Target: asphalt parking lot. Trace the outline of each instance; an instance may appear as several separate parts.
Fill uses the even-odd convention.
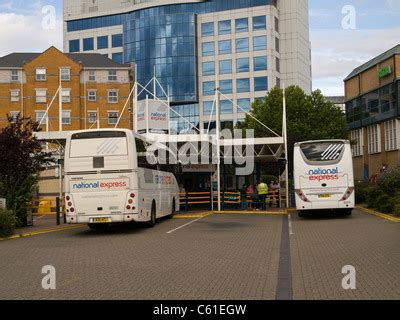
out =
[[[400,225],[357,210],[352,217],[328,216],[300,219],[293,213],[286,215],[267,215],[215,214],[183,219],[162,220],[151,230],[137,225],[117,226],[106,232],[91,232],[87,227],[0,242],[0,299],[148,299],[152,300],[177,299],[236,299],[253,300],[298,299],[400,299]],[[57,290],[43,290],[41,268],[46,265],[55,266]],[[355,266],[357,286],[355,290],[344,290],[342,286],[342,268],[347,265]]]

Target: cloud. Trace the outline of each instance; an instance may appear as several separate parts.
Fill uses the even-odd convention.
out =
[[[62,50],[63,45],[62,36],[63,36],[61,20],[56,19],[55,27],[49,30],[43,28],[42,23],[45,17],[37,7],[37,10],[33,10],[30,14],[12,13],[0,13],[0,43],[8,45],[0,45],[0,57],[13,52],[25,52],[29,51],[36,52],[44,51],[49,47],[53,45]]]
[[[400,43],[400,28],[395,28],[391,29],[369,30],[360,29],[356,30],[320,29],[311,31],[313,74],[314,89],[320,88],[324,94],[329,95],[344,94],[344,89],[343,80],[354,69],[373,58]]]

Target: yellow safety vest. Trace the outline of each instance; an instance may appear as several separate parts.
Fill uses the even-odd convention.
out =
[[[257,188],[258,189],[258,193],[259,195],[263,195],[268,194],[268,188],[266,184],[264,183],[260,183]]]

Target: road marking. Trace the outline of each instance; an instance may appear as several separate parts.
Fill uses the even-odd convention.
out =
[[[289,213],[286,211],[278,211],[274,212],[262,211],[223,211],[217,212],[219,211],[214,211],[211,213],[216,214],[230,214],[249,215],[286,215]]]
[[[357,206],[356,208],[361,210],[369,214],[379,217],[388,221],[390,221],[396,223],[400,223],[400,218],[397,218],[393,216],[386,214],[381,213],[367,208],[361,206]]]
[[[167,234],[170,234],[181,229],[194,223],[195,222],[196,222],[202,219],[211,215],[212,214],[207,214],[209,215],[206,215],[190,222],[183,225],[179,227],[174,229],[167,232]]]
[[[7,238],[0,238],[0,242],[1,241],[16,239],[34,236],[39,235],[52,233],[81,228],[85,227],[80,225],[78,226],[74,226],[58,228],[54,229],[42,230],[34,232],[29,233],[19,234],[14,235]]]
[[[288,217],[289,231],[289,235],[294,235],[292,224],[291,214],[289,212]]]
[[[290,215],[283,216],[282,230],[281,235],[281,240],[279,256],[278,279],[276,294],[276,300],[293,300],[292,270],[291,265],[290,239],[289,234],[289,219]]]

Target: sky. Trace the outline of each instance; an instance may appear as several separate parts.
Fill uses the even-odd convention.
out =
[[[355,68],[368,60],[400,43],[400,0],[309,0],[310,26],[310,35],[312,54],[313,90],[320,89],[324,95],[344,95],[343,79]],[[62,41],[63,34],[62,27],[62,0],[0,0],[0,56],[15,52],[40,52],[53,45],[61,50],[63,46]],[[55,15],[51,15],[51,9],[47,6],[53,6]],[[49,13],[54,19],[48,19]]]

